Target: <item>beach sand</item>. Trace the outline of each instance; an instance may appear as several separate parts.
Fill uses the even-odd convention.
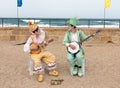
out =
[[[11,41],[0,41],[0,88],[120,88],[120,49],[120,45],[113,44],[109,43],[101,44],[97,44],[87,43],[83,44],[84,52],[85,50],[86,60],[86,72],[85,76],[81,77],[75,76],[71,76],[69,72],[69,64],[66,58],[66,49],[62,44],[60,41],[55,41],[49,44],[49,45],[47,48],[47,50],[51,52],[56,56],[57,60],[57,64],[59,72],[59,76],[57,77],[49,76],[46,72],[44,76],[44,81],[40,83],[40,82],[37,81],[37,77],[36,75],[30,76],[28,72],[28,62],[29,56],[28,54],[23,52],[23,45],[15,46],[14,44],[18,43],[19,42]],[[52,85],[50,84],[51,80],[55,80],[53,79],[64,79],[64,81],[60,84],[62,85]]]

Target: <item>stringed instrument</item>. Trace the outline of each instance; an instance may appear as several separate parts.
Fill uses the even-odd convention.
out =
[[[80,51],[81,47],[81,44],[88,39],[94,36],[93,35],[93,34],[89,36],[80,42],[71,42],[70,44],[75,46],[77,48],[73,49],[71,47],[67,47],[67,51],[72,54],[74,54]],[[97,33],[101,32],[101,30],[97,30],[94,34],[96,35]]]
[[[38,54],[45,48],[46,44],[47,43],[43,43],[39,44],[37,43],[33,43],[29,46],[32,47],[37,47],[37,49],[32,49],[30,53],[31,54]],[[51,39],[46,42],[49,43],[50,43],[54,41],[55,40]]]

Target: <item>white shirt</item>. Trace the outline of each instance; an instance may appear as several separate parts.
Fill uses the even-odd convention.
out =
[[[78,40],[77,31],[76,33],[72,33],[71,31],[71,40],[74,42],[78,42]],[[69,45],[69,43],[66,43],[67,48]]]
[[[71,40],[75,42],[78,42],[77,32],[75,33],[71,33]]]

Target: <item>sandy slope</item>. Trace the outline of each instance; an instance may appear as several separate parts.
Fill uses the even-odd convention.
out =
[[[50,44],[47,48],[49,51],[56,55],[57,59],[58,71],[59,69],[60,74],[58,77],[54,77],[50,76],[46,73],[44,82],[41,83],[37,82],[37,77],[36,75],[32,76],[30,76],[27,70],[28,66],[28,60],[29,56],[25,53],[23,51],[23,45],[19,46],[14,46],[15,43],[18,43],[16,42],[12,42],[0,41],[0,88],[120,88],[120,45],[110,44],[84,44],[83,47],[85,51],[87,60],[86,65],[86,74],[85,76],[81,78],[76,76],[71,76],[69,73],[69,64],[67,60],[66,59],[66,49],[61,43],[56,41]],[[64,80],[61,85],[50,85],[50,81],[53,79],[59,79],[57,78],[63,79],[65,79]]]

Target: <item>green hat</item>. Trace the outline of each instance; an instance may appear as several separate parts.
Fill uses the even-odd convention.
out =
[[[70,20],[66,23],[70,25],[76,26],[77,22],[77,19],[75,18],[70,18]]]

